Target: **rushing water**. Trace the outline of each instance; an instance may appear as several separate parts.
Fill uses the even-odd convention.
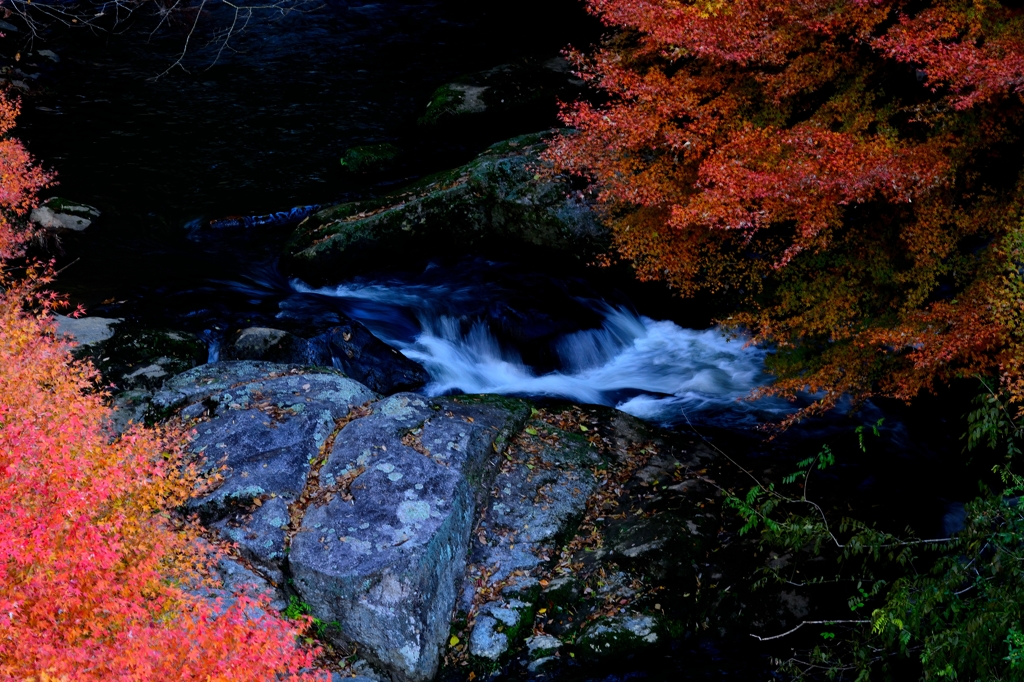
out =
[[[673,322],[640,315],[627,303],[614,304],[593,294],[573,296],[562,291],[561,325],[551,326],[548,311],[513,307],[514,294],[493,281],[485,282],[467,273],[510,269],[508,265],[475,262],[444,274],[444,282],[428,283],[395,278],[361,280],[315,290],[298,281],[291,283],[296,292],[335,300],[384,339],[427,368],[432,379],[425,391],[434,395],[453,392],[510,394],[562,398],[581,403],[610,405],[641,418],[675,425],[689,417],[751,425],[783,414],[790,406],[777,400],[747,401],[752,390],[767,381],[763,371],[763,350],[753,348],[715,328],[700,330],[683,328]],[[536,295],[558,291],[558,281],[543,287],[533,273]]]

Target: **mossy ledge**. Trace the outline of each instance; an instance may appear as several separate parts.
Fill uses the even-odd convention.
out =
[[[568,181],[540,175],[540,154],[550,133],[540,133],[510,139],[494,145],[469,164],[424,179],[390,196],[343,204],[323,210],[300,224],[286,247],[282,265],[287,272],[312,283],[323,283],[384,267],[393,268],[436,257],[486,253],[533,252],[587,261],[608,248],[608,236],[587,203],[571,196]]]

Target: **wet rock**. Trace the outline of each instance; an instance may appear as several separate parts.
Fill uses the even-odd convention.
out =
[[[232,345],[226,350],[225,359],[240,360],[258,360],[271,362],[305,364],[309,363],[310,356],[309,345],[306,340],[286,331],[263,327],[250,327],[240,331]]]
[[[382,395],[417,389],[429,381],[429,375],[423,367],[376,337],[363,325],[355,321],[348,321],[309,341],[309,356],[314,364],[336,367],[352,378]]]
[[[401,154],[402,150],[398,147],[389,143],[379,143],[377,144],[361,145],[347,149],[340,159],[340,165],[347,171],[354,173],[378,172],[388,169]]]
[[[115,393],[134,389],[151,390],[158,389],[168,377],[185,371],[205,361],[207,354],[206,345],[195,336],[186,332],[148,328],[135,322],[112,320],[113,324],[98,338],[87,346],[75,351],[76,357],[83,358],[88,357],[100,372],[106,384],[113,386]],[[65,323],[60,321],[60,330],[65,329]],[[85,320],[104,318],[79,318]]]
[[[517,410],[450,399],[429,400],[413,394],[399,394],[371,405],[372,413],[348,424],[337,434],[329,458],[320,473],[321,484],[331,486],[348,480],[348,493],[307,509],[288,556],[296,590],[322,621],[339,621],[343,638],[360,643],[360,650],[400,680],[428,680],[435,674],[462,574],[478,495],[494,474],[487,462],[523,421],[526,408],[519,402]]]
[[[282,267],[309,282],[322,283],[385,266],[392,268],[437,256],[492,252],[507,257],[513,250],[540,256],[585,260],[607,248],[607,233],[598,223],[589,205],[572,194],[567,182],[537,178],[539,155],[544,146],[544,134],[519,137],[493,146],[469,165],[424,180],[402,193],[386,198],[342,204],[319,212],[300,224],[287,246]]]
[[[376,337],[362,324],[354,320],[347,320],[342,324],[334,327],[325,333],[308,340],[282,330],[262,327],[252,327],[241,330],[234,342],[225,351],[225,359],[248,360],[333,367],[378,393],[388,394],[420,388],[429,380],[429,375],[423,367]]]
[[[584,631],[577,643],[577,651],[593,658],[619,657],[625,651],[634,652],[659,641],[657,621],[652,616],[633,614],[620,614],[613,617],[599,620]]]
[[[527,59],[514,63],[500,65],[484,71],[466,75],[438,87],[432,94],[418,123],[425,126],[458,125],[468,117],[485,115],[494,116],[522,114],[525,109],[539,109],[550,114],[554,113],[557,100],[572,101],[582,92],[583,82],[573,76],[568,63],[562,57],[548,59]]]
[[[100,216],[100,211],[94,207],[55,197],[45,201],[42,205],[32,210],[30,214],[30,220],[45,229],[59,229],[77,231],[82,231],[89,227],[95,219]]]
[[[119,318],[89,317],[82,317],[74,318],[61,315],[54,315],[57,326],[57,334],[71,338],[81,346],[93,345],[107,340],[113,337],[115,325],[123,320]]]

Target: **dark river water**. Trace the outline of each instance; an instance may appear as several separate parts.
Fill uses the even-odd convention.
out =
[[[97,206],[104,216],[84,233],[66,237],[59,286],[92,314],[134,318],[157,326],[188,329],[211,340],[212,356],[228,331],[257,324],[313,333],[330,325],[342,314],[356,318],[431,371],[430,392],[503,392],[612,405],[646,419],[679,427],[687,420],[746,429],[794,409],[782,401],[742,402],[751,389],[765,382],[763,351],[708,328],[705,314],[661,291],[632,284],[616,273],[554,270],[525,263],[494,263],[470,256],[410,272],[382,272],[317,288],[281,276],[275,263],[288,229],[210,231],[197,227],[200,221],[232,214],[258,214],[379,193],[396,184],[464,162],[492,142],[557,125],[553,101],[521,116],[453,129],[426,129],[416,123],[434,89],[454,77],[526,58],[551,58],[569,43],[586,47],[601,31],[574,0],[487,3],[447,0],[366,3],[331,0],[301,12],[259,16],[223,50],[210,37],[231,22],[222,6],[204,14],[183,65],[154,80],[174,61],[185,40],[185,30],[176,26],[148,37],[144,24],[121,35],[60,34],[44,46],[61,54],[25,105],[19,131],[34,154],[59,173],[55,194]],[[932,537],[942,532],[942,516],[973,493],[973,478],[959,470],[958,413],[934,403],[915,410],[872,406],[852,420],[846,413],[802,427],[788,437],[792,443],[816,444],[840,434],[850,443],[852,427],[887,415],[885,444],[836,474],[835,491],[868,496]],[[686,654],[693,661],[691,679],[766,679],[766,661],[746,650],[723,650],[711,641]],[[351,145],[393,142],[407,152],[393,172],[369,180],[344,174],[338,159]]]

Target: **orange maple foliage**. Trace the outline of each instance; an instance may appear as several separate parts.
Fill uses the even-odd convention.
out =
[[[593,56],[573,55],[581,75],[606,96],[602,104],[578,103],[564,108],[563,119],[573,128],[547,151],[557,170],[586,177],[611,228],[618,252],[632,263],[641,279],[662,279],[686,296],[715,293],[738,311],[724,322],[779,350],[768,360],[777,380],[766,392],[789,397],[809,388],[820,398],[808,411],[828,409],[845,393],[859,399],[879,394],[907,399],[957,376],[997,374],[1016,402],[1024,401],[1024,297],[1021,286],[1024,190],[1024,106],[1024,13],[1014,4],[985,0],[803,0],[588,0],[588,8],[616,31]]]
[[[196,474],[183,460],[181,433],[136,427],[119,436],[109,430],[110,410],[95,390],[96,372],[90,365],[73,360],[67,343],[57,337],[48,310],[55,298],[39,288],[48,278],[13,281],[4,273],[0,259],[0,680],[105,681],[155,680],[252,681],[325,679],[325,675],[302,674],[312,663],[313,651],[301,649],[297,639],[302,622],[289,622],[267,611],[265,600],[242,595],[229,606],[195,594],[213,557],[196,542],[196,530],[173,513],[195,488]],[[23,220],[36,190],[47,181],[16,142],[0,140],[0,244],[2,256],[18,255],[30,234]],[[16,110],[0,98],[0,119],[9,131]]]
[[[30,232],[24,216],[35,202],[38,191],[52,182],[52,176],[38,167],[20,141],[9,136],[21,107],[18,101],[7,96],[6,92],[0,91],[0,260],[10,258],[21,253]]]

